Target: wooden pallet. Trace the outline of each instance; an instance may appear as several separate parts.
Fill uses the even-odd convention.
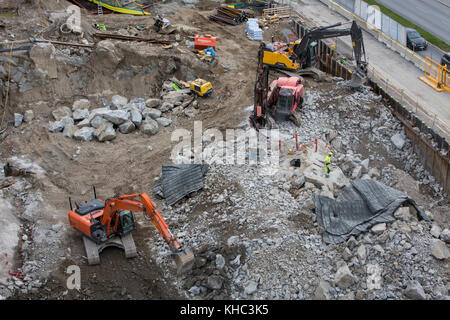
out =
[[[263,18],[265,18],[265,19],[270,16],[276,16],[279,18],[286,18],[291,16],[291,12],[290,7],[286,6],[287,7],[268,8],[263,10]]]

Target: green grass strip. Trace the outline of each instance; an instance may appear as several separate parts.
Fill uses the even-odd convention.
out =
[[[450,45],[444,41],[437,37],[420,27],[392,11],[392,10],[373,0],[363,0],[369,5],[375,5],[379,7],[382,13],[386,14],[389,17],[402,25],[407,28],[411,28],[415,29],[429,42],[435,45],[441,49],[445,51],[450,51]]]

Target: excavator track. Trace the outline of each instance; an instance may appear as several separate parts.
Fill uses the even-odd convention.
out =
[[[137,256],[137,252],[135,244],[131,233],[121,237],[117,236],[110,238],[106,241],[100,244],[96,243],[87,237],[83,235],[83,240],[88,261],[88,265],[96,265],[100,264],[100,253],[106,248],[112,246],[117,247],[124,250],[126,258],[133,258]]]

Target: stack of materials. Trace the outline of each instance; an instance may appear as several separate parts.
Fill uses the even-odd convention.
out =
[[[263,39],[263,32],[261,28],[260,30],[258,23],[258,19],[248,19],[247,23],[246,24],[246,32],[249,39],[253,40],[257,40],[262,41]]]
[[[245,11],[228,7],[229,6],[222,6],[217,9],[217,14],[209,17],[211,21],[233,25],[237,25],[247,20],[247,17]]]

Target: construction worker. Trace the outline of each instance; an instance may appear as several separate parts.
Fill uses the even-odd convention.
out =
[[[326,177],[328,177],[330,172],[330,167],[331,159],[332,155],[333,155],[331,151],[330,151],[328,155],[326,156],[325,161]]]

